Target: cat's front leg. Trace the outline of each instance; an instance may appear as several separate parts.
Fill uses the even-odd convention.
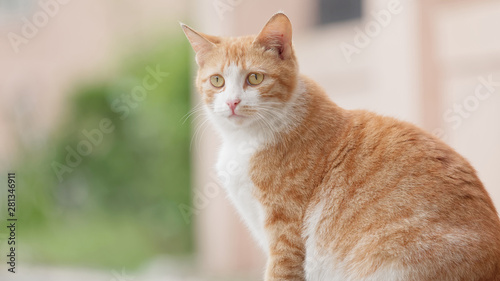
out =
[[[266,229],[269,235],[269,254],[266,271],[265,281],[305,281],[304,261],[305,259],[305,249],[300,230],[300,225],[298,221],[294,222],[286,222],[278,218],[272,218],[268,221]]]

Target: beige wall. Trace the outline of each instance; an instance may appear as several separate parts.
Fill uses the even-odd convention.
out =
[[[317,29],[313,29],[296,36],[295,43],[302,72],[312,77],[325,88],[333,100],[341,106],[349,109],[362,108],[418,123],[421,121],[419,103],[417,45],[415,34],[417,30],[416,21],[416,8],[413,1],[403,1],[401,5],[401,13],[393,15],[389,24],[385,27],[363,48],[358,48],[361,52],[351,56],[351,61],[347,60],[340,47],[344,42],[353,46],[357,34],[356,29],[365,30],[367,25],[373,22],[372,11],[377,13],[387,9],[387,0],[382,0],[366,1],[364,8],[365,19],[358,21],[353,21],[340,24],[334,24]]]
[[[500,38],[499,34],[500,20],[500,1],[458,1],[445,4],[437,5],[433,15],[433,19],[436,27],[434,35],[436,39],[436,48],[439,59],[439,65],[442,70],[443,76],[441,92],[442,96],[442,114],[453,111],[441,119],[441,125],[445,132],[447,142],[468,159],[477,170],[481,179],[492,196],[497,208],[500,208]],[[480,86],[482,77],[487,80],[490,75],[494,82],[491,89]],[[463,116],[455,109],[455,105],[462,106],[464,111]],[[477,95],[475,90],[482,87]]]

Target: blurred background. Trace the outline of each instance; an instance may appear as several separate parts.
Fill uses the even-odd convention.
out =
[[[204,33],[231,36],[258,33],[274,12],[285,11],[294,25],[294,43],[302,72],[318,81],[336,103],[345,108],[362,108],[415,123],[438,136],[471,161],[496,204],[500,204],[500,0],[274,0],[191,0],[187,1],[157,0],[132,1],[128,0],[0,0],[0,219],[0,280],[101,280],[105,281],[156,280],[260,280],[265,260],[226,198],[213,170],[219,139],[202,115],[188,113],[200,100],[192,85],[196,69],[193,52],[177,23],[181,21]],[[17,262],[15,275],[7,271],[7,172],[15,172],[17,180]]]

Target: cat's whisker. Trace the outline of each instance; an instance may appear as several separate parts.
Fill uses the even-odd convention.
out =
[[[190,151],[194,150],[193,149],[193,142],[195,143],[199,143],[198,140],[198,139],[200,136],[200,130],[204,129],[203,128],[203,126],[207,125],[207,123],[209,120],[210,119],[206,118],[202,122],[196,125],[196,128],[194,133],[192,136],[190,144]],[[201,142],[201,137],[200,140]]]
[[[205,110],[197,112],[197,114],[194,114],[194,116],[191,121],[191,124],[193,124],[199,120],[201,118],[207,118],[208,116]]]
[[[268,118],[265,114],[265,112],[259,112],[257,113],[260,118],[259,121],[260,121],[269,128],[269,133],[270,133],[272,137],[271,139],[274,143],[274,140],[276,140],[276,138],[278,131],[270,122],[269,124]],[[265,134],[265,131],[264,132]]]
[[[262,114],[258,112],[257,115],[260,118],[256,120],[258,120],[260,124],[263,124],[267,126],[271,133],[272,132],[274,131],[273,128],[266,119],[266,117]]]
[[[270,127],[270,129],[273,133],[277,131],[278,131],[275,125],[269,121],[274,121],[275,117],[272,113],[264,110],[261,110],[259,114],[263,117],[263,121]]]
[[[278,110],[265,108],[266,107],[262,107],[261,110],[262,113],[266,114],[267,119],[269,120],[276,121],[289,119],[292,123],[298,123],[300,120],[296,116],[292,114],[288,114],[288,115]],[[286,127],[289,127],[290,125],[286,123],[284,123]],[[276,126],[273,127],[279,131],[279,128]]]
[[[187,114],[182,117],[180,121],[181,121],[183,125],[190,117],[196,113],[203,111],[204,111],[204,107],[200,102],[190,110]]]
[[[186,113],[181,119],[181,121],[188,118],[192,113],[200,109],[201,107],[199,102],[197,105],[193,106],[193,108]]]
[[[185,124],[188,119],[191,118],[192,120],[191,119],[191,124],[192,124],[198,119],[201,117],[205,116],[205,112],[204,114],[203,111],[197,111],[199,112],[194,112],[187,118],[181,123],[184,124]]]
[[[197,143],[199,151],[201,149],[201,145],[203,138],[204,134],[209,126],[208,127],[208,123],[205,122],[204,124],[206,124],[202,130],[200,135],[199,137],[199,141]]]

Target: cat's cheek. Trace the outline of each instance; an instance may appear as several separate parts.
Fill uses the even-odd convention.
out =
[[[213,107],[214,97],[212,96],[204,95],[203,98],[205,105],[209,107]]]
[[[205,104],[209,105],[213,104],[215,97],[215,93],[212,91],[208,89],[204,89],[203,92],[203,97]]]

